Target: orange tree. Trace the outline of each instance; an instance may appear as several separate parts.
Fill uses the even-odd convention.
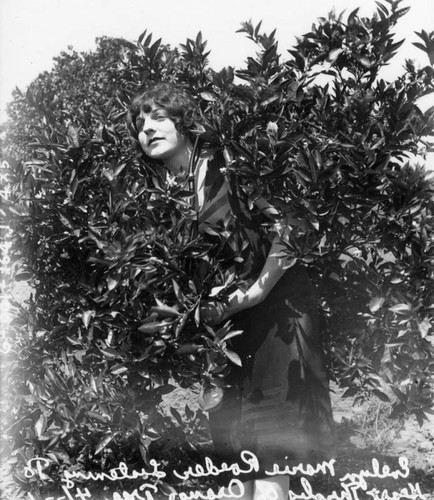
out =
[[[185,202],[185,187],[165,180],[157,169],[134,151],[124,121],[131,95],[154,82],[167,81],[188,85],[202,114],[200,133],[209,148],[224,158],[223,174],[234,177],[251,207],[257,198],[265,199],[276,219],[263,224],[263,231],[278,231],[288,252],[288,265],[305,264],[317,286],[330,374],[351,395],[363,397],[371,393],[390,403],[392,417],[414,414],[421,424],[432,406],[433,228],[433,188],[422,166],[409,163],[410,155],[418,155],[422,164],[433,133],[433,109],[421,113],[417,100],[433,91],[434,35],[421,31],[416,45],[426,53],[430,62],[422,68],[407,60],[403,75],[388,83],[378,73],[400,48],[391,30],[406,10],[389,0],[371,17],[329,15],[298,40],[287,61],[281,61],[274,35],[261,33],[261,27],[244,22],[240,30],[256,44],[257,52],[239,71],[229,67],[217,72],[208,67],[206,45],[201,35],[174,49],[143,33],[136,44],[121,39],[101,38],[94,53],[61,53],[52,71],[39,76],[24,94],[16,90],[2,138],[2,155],[9,163],[13,194],[3,209],[15,231],[15,259],[23,266],[16,278],[29,279],[34,291],[26,307],[19,308],[12,327],[15,336],[8,374],[14,397],[7,425],[18,471],[34,455],[49,459],[51,478],[68,469],[108,469],[123,460],[135,467],[155,456],[172,468],[186,455],[194,456],[201,435],[206,440],[202,414],[186,408],[186,420],[174,409],[170,417],[161,412],[162,397],[173,392],[175,379],[183,388],[198,383],[224,386],[224,376],[239,359],[230,348],[231,326],[214,329],[202,323],[198,307],[214,286],[236,287],[238,277],[225,269],[226,260],[242,261],[245,245],[222,223],[215,226],[212,237],[197,235],[195,217]],[[224,258],[209,258],[211,247],[225,247]]]

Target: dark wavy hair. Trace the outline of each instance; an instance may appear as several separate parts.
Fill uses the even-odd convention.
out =
[[[186,89],[178,85],[170,83],[159,83],[145,90],[134,97],[130,105],[127,117],[127,124],[131,135],[138,145],[137,139],[139,132],[137,128],[137,119],[141,112],[149,113],[154,106],[163,109],[167,112],[169,118],[173,121],[178,132],[184,135],[188,135],[194,142],[196,136],[193,132],[196,128],[196,122],[198,119],[198,108],[193,98]]]

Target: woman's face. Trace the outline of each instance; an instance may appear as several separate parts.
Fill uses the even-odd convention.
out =
[[[167,160],[172,158],[179,154],[182,150],[186,143],[185,137],[176,130],[175,123],[169,118],[166,110],[154,106],[151,111],[147,112],[142,111],[136,120],[136,125],[138,132],[138,140],[145,154],[150,158],[162,160]]]

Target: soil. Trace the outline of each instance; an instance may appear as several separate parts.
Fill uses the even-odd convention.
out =
[[[344,474],[348,472],[357,472],[363,469],[372,470],[372,462],[375,458],[379,463],[390,466],[391,470],[400,470],[398,459],[407,458],[410,471],[409,477],[404,479],[395,479],[391,478],[378,481],[373,481],[369,484],[375,486],[382,492],[387,489],[390,493],[408,487],[408,483],[415,485],[419,483],[421,490],[427,500],[434,500],[434,416],[430,415],[428,420],[421,428],[414,417],[402,422],[389,419],[390,407],[376,399],[370,400],[356,406],[352,398],[342,398],[342,390],[332,385],[332,401],[337,434],[337,462],[336,469]],[[327,486],[323,485],[324,491],[320,490],[323,494],[332,492],[335,486],[340,484],[332,480]],[[341,473],[337,473],[337,477],[341,477]]]

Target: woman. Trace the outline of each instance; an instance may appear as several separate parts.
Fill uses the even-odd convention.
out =
[[[280,240],[277,236],[271,241],[262,234],[255,218],[263,216],[263,207],[257,207],[255,217],[248,210],[235,184],[228,181],[220,172],[225,163],[217,153],[212,155],[203,150],[198,152],[197,141],[192,133],[194,125],[195,107],[187,94],[181,89],[169,84],[160,84],[136,97],[132,103],[130,113],[130,128],[146,156],[161,163],[169,174],[193,183],[195,195],[193,202],[198,213],[199,229],[206,238],[207,227],[216,227],[223,221],[230,221],[232,232],[248,242],[234,266],[235,271],[244,283],[223,302],[210,302],[201,309],[202,318],[211,324],[217,324],[228,318],[244,333],[234,338],[232,348],[242,358],[242,366],[232,368],[222,403],[209,416],[211,431],[217,456],[228,462],[239,461],[241,450],[249,450],[255,453],[261,464],[261,470],[247,479],[243,499],[271,498],[286,499],[289,486],[288,476],[268,476],[265,471],[272,471],[274,464],[293,465],[303,461],[313,463],[327,454],[332,446],[332,415],[319,333],[315,294],[304,269],[296,266],[286,268]]]

